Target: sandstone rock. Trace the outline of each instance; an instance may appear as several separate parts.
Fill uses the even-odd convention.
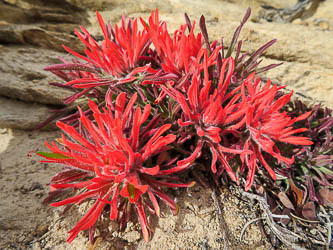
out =
[[[0,15],[0,20],[3,20],[9,23],[16,23],[20,24],[26,23],[31,21],[31,20],[28,13],[23,9],[22,8],[18,8],[12,5],[6,4],[5,3],[1,1],[0,4],[0,10],[1,8]]]
[[[3,21],[0,25],[0,43],[8,44],[12,43],[13,44],[24,44],[24,38],[22,32],[19,32],[21,31],[17,29],[13,29],[9,23],[5,23]]]
[[[17,0],[4,0],[3,2],[14,7],[19,7],[21,9],[29,9],[33,7],[34,1]],[[35,3],[36,5],[36,0]]]
[[[47,4],[37,0],[5,0],[0,3],[1,10],[5,10],[0,13],[0,19],[5,20],[11,23],[15,23],[19,24],[30,22],[40,23],[44,21],[47,22],[70,23],[75,23],[80,24],[85,23],[87,19],[86,14],[82,9],[82,6],[75,6],[71,4],[64,0],[51,0],[47,2]]]
[[[0,43],[11,44],[9,43],[18,44],[28,44],[36,46],[42,48],[47,48],[62,52],[64,52],[62,45],[64,44],[69,47],[76,51],[81,52],[84,50],[84,46],[77,37],[68,33],[52,31],[47,30],[35,25],[30,25],[2,24],[0,27]],[[49,25],[44,27],[50,27]]]
[[[279,83],[283,85],[287,85],[288,91],[295,90],[294,97],[300,98],[304,101],[309,104],[321,103],[329,108],[333,108],[333,90],[332,86],[333,78],[332,70],[309,63],[291,62],[284,62],[282,65],[272,70],[265,73],[264,76],[271,79],[275,83]],[[280,61],[266,58],[264,62],[268,64],[281,62]]]
[[[131,231],[126,233],[125,233],[122,238],[127,241],[132,243],[139,240],[141,237],[140,233],[137,231]]]
[[[57,63],[59,63],[58,55],[66,58],[65,54],[43,49],[39,49],[28,47],[21,48],[13,46],[14,47],[0,47],[0,56],[2,59],[0,63],[0,96],[4,96],[29,102],[33,102],[56,105],[60,105],[63,104],[62,99],[73,93],[67,90],[55,87],[49,85],[49,82],[53,81],[58,81],[58,79],[50,73],[43,70],[45,66]]]
[[[52,49],[57,51],[64,52],[62,45],[65,45],[78,52],[82,52],[84,49],[84,47],[77,37],[69,34],[50,31],[48,31],[38,27],[31,27],[33,28],[23,29],[22,34],[24,38],[24,42],[28,44],[34,45],[41,48],[45,48]]]
[[[87,14],[78,8],[79,7],[72,6],[65,1],[49,1],[46,6],[43,5],[38,1],[5,0],[7,1],[0,3],[0,43],[8,44],[12,43],[17,44],[28,44],[40,47],[53,49],[59,51],[63,51],[62,45],[64,44],[79,52],[83,51],[84,47],[76,36],[73,35],[74,29],[79,24],[87,24]],[[57,25],[62,28],[55,28],[53,24],[59,24]]]
[[[5,128],[19,129],[26,130],[34,130],[38,124],[42,122],[48,117],[50,113],[50,109],[43,105],[38,104],[26,103],[2,97],[0,97],[0,127]],[[56,129],[55,123],[47,126],[44,130],[52,130]]]
[[[106,1],[104,0],[64,0],[68,3],[74,6],[76,6],[82,8],[91,10],[95,9],[99,9],[102,8]],[[114,6],[114,4],[109,1],[108,1],[109,3],[107,4]]]
[[[326,0],[326,1],[321,2],[318,8],[312,17],[308,19],[310,24],[315,26],[318,25],[318,21],[322,20],[325,23],[329,24],[328,30],[332,30],[333,28],[332,23],[333,25],[333,17],[332,13],[333,5],[333,1]]]
[[[51,6],[47,7],[41,6],[34,7],[29,10],[29,14],[33,20],[34,21],[38,23],[44,22],[59,23],[65,23],[82,24],[86,22],[86,15],[84,12],[80,11],[76,11],[71,9],[67,9],[61,8],[61,4],[59,7]]]

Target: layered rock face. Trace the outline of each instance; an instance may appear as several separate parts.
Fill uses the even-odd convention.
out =
[[[333,22],[332,17],[327,10],[333,8],[332,2],[326,1],[321,3],[313,10],[309,7],[308,13],[290,23],[267,22],[270,13],[260,6],[269,5],[270,1],[221,1],[215,0],[203,1],[167,1],[162,3],[150,0],[142,1],[119,1],[61,0],[44,1],[32,0],[5,0],[0,3],[0,55],[2,59],[0,63],[0,99],[9,104],[0,108],[3,115],[0,119],[0,125],[24,129],[31,129],[43,119],[44,115],[39,115],[40,119],[32,118],[31,123],[25,121],[20,125],[9,125],[20,122],[13,113],[21,113],[15,106],[17,102],[10,102],[9,98],[26,103],[24,113],[44,112],[42,106],[36,110],[35,102],[41,105],[62,105],[62,100],[70,91],[49,86],[48,83],[57,80],[49,73],[42,70],[45,66],[59,62],[58,57],[68,57],[61,46],[64,44],[81,53],[83,46],[72,32],[82,24],[95,35],[101,35],[93,12],[98,9],[106,20],[113,22],[118,22],[123,12],[130,16],[140,16],[147,17],[152,9],[159,8],[162,18],[168,22],[170,31],[184,22],[183,15],[185,11],[193,19],[198,19],[202,14],[206,17],[209,34],[211,39],[219,39],[223,36],[227,44],[231,39],[234,30],[248,6],[253,8],[252,20],[246,24],[241,34],[243,41],[243,49],[251,52],[273,38],[278,38],[277,43],[268,50],[262,64],[285,62],[282,66],[269,72],[265,76],[276,82],[287,85],[290,89],[294,88],[299,96],[306,96],[311,102],[324,102],[328,107],[333,107],[332,69],[333,65],[333,37],[332,32]],[[276,1],[274,8],[286,8],[291,6],[290,1]],[[12,122],[5,120],[10,118]]]
[[[122,13],[136,17],[140,16],[147,17],[152,9],[159,8],[163,20],[167,21],[170,32],[184,22],[183,13],[187,12],[190,17],[197,20],[203,14],[206,18],[210,39],[219,39],[223,36],[227,44],[232,39],[232,35],[247,7],[252,7],[252,16],[250,21],[245,25],[240,38],[244,40],[243,49],[252,52],[263,44],[272,39],[277,38],[277,43],[268,50],[264,58],[263,64],[284,62],[283,65],[267,73],[264,77],[269,77],[276,82],[287,85],[291,89],[295,89],[297,94],[307,98],[311,102],[322,102],[332,108],[333,104],[332,72],[333,64],[333,19],[328,10],[333,8],[333,3],[329,1],[324,1],[316,5],[309,6],[299,18],[294,19],[292,23],[283,23],[281,12],[273,10],[293,7],[291,1],[275,1],[272,14],[272,8],[267,8],[271,1],[221,1],[217,0],[199,1],[183,1],[173,0],[163,2],[151,0],[137,1],[129,0],[123,1],[101,0],[97,1],[83,0],[54,0],[50,1],[30,0],[5,0],[0,3],[0,55],[2,59],[0,63],[0,97],[2,102],[8,103],[5,108],[0,108],[1,113],[0,126],[31,129],[43,119],[44,115],[39,115],[40,119],[32,118],[31,123],[25,121],[20,125],[9,125],[21,122],[15,118],[15,113],[19,112],[15,102],[10,102],[7,98],[26,103],[24,113],[43,112],[42,105],[62,105],[62,100],[70,91],[49,86],[48,83],[57,80],[49,73],[42,70],[45,66],[59,62],[58,57],[71,58],[62,50],[63,43],[76,51],[82,52],[83,46],[74,34],[74,29],[83,25],[96,36],[101,35],[93,12],[98,9],[104,18],[112,23],[119,21]],[[37,112],[35,103],[41,105]],[[5,121],[9,118],[16,122]],[[280,13],[280,19],[276,17]]]

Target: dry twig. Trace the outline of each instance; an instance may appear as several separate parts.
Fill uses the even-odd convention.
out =
[[[213,187],[212,190],[212,198],[214,202],[218,217],[221,229],[223,234],[224,242],[224,249],[227,250],[229,249],[229,243],[227,226],[223,216],[222,207],[221,200],[220,202],[219,196],[217,192],[216,187]]]
[[[295,233],[291,232],[291,231],[280,226],[273,220],[274,216],[270,210],[268,205],[266,199],[258,195],[249,193],[242,190],[241,189],[241,194],[246,197],[252,200],[256,200],[259,202],[260,208],[262,211],[265,219],[268,225],[272,231],[279,239],[282,242],[286,245],[294,249],[299,250],[304,250],[306,249],[294,243],[295,242],[300,239],[304,239],[304,237],[300,236]]]

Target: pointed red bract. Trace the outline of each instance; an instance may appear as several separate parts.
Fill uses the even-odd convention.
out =
[[[294,158],[287,158],[281,155],[279,150],[275,144],[278,142],[288,143],[298,145],[310,145],[313,143],[306,137],[300,137],[293,135],[307,130],[303,128],[295,129],[291,126],[296,122],[307,118],[312,113],[310,112],[293,119],[285,112],[280,111],[290,100],[292,93],[284,95],[276,99],[276,97],[282,87],[272,86],[269,80],[262,88],[260,84],[260,79],[255,79],[253,74],[242,85],[242,101],[240,105],[245,112],[244,121],[245,131],[242,133],[248,133],[248,137],[245,142],[244,149],[249,149],[253,152],[252,156],[247,154],[242,156],[243,163],[245,162],[249,169],[245,189],[248,190],[252,185],[254,178],[254,174],[257,167],[257,161],[262,164],[275,181],[276,175],[263,156],[263,152],[268,153],[279,161],[283,161],[287,164],[293,164]]]
[[[97,11],[96,13],[103,35],[103,40],[98,43],[82,25],[81,31],[75,30],[77,36],[85,46],[84,55],[76,52],[64,45],[64,49],[82,61],[74,59],[72,63],[62,59],[63,63],[44,68],[53,73],[65,81],[65,83],[53,83],[57,86],[78,90],[78,92],[66,98],[64,102],[68,104],[83,96],[99,98],[102,95],[107,95],[96,87],[108,86],[112,91],[119,85],[137,80],[136,74],[143,74],[152,70],[149,65],[141,67],[141,57],[146,54],[151,42],[150,41],[149,34],[145,29],[139,30],[137,19],[133,19],[129,18],[127,25],[125,15],[122,16],[121,26],[115,25],[113,29],[110,24],[105,24],[103,19]]]
[[[177,82],[177,87],[181,87],[182,83],[182,79],[185,79],[191,76],[197,69],[198,65],[201,70],[204,66],[199,62],[205,52],[209,51],[203,47],[203,37],[200,32],[196,35],[194,34],[195,22],[191,26],[189,34],[186,34],[186,29],[190,24],[181,25],[180,28],[175,31],[172,38],[170,36],[165,22],[160,22],[158,10],[151,12],[148,24],[141,18],[141,22],[149,34],[151,41],[154,46],[160,61],[159,63],[162,69],[154,74],[148,76],[144,79],[143,84],[157,83],[160,84],[168,82],[169,80]],[[213,42],[213,49],[206,62],[210,66],[216,64],[216,60],[218,53],[222,46],[215,46],[217,42]],[[163,92],[156,102],[159,102],[163,97]]]
[[[90,65],[97,70],[102,70],[104,74],[109,74],[114,77],[117,78],[121,77],[131,72],[134,68],[138,66],[138,62],[140,58],[147,50],[150,44],[149,35],[147,30],[139,31],[137,20],[134,20],[130,18],[127,25],[125,15],[122,16],[122,22],[120,27],[116,24],[114,30],[110,25],[106,25],[100,14],[96,12],[99,23],[103,33],[104,39],[100,44],[96,42],[85,28],[81,26],[82,33],[76,30],[75,33],[86,47],[85,52],[86,56],[81,55],[64,46],[67,51],[77,57],[87,62],[89,67]],[[112,34],[115,36],[111,39]]]

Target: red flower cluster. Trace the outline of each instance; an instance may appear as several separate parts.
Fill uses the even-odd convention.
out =
[[[298,145],[309,145],[313,143],[306,137],[298,137],[292,135],[308,130],[304,128],[293,129],[292,125],[296,122],[307,118],[311,113],[310,111],[296,118],[292,119],[286,112],[280,113],[281,108],[290,101],[291,93],[283,96],[275,100],[279,90],[284,87],[271,86],[270,80],[261,90],[260,79],[254,79],[254,74],[250,75],[242,84],[226,94],[234,68],[234,62],[232,58],[226,59],[222,66],[219,81],[215,86],[211,86],[211,80],[209,80],[207,62],[207,51],[204,60],[203,82],[200,77],[200,69],[194,74],[188,89],[184,94],[171,87],[163,89],[182,107],[182,115],[178,122],[179,127],[191,126],[196,130],[197,142],[195,149],[189,157],[177,163],[181,165],[193,163],[195,159],[199,157],[205,144],[209,146],[212,156],[211,169],[213,173],[217,172],[216,164],[218,160],[222,166],[222,171],[226,170],[231,179],[239,182],[227,159],[231,160],[230,154],[240,154],[241,160],[249,169],[245,189],[246,191],[252,186],[258,161],[264,166],[274,180],[276,176],[265,160],[261,152],[263,151],[288,164],[292,164],[293,160],[282,156],[275,145],[276,141]],[[242,135],[242,139],[234,141],[232,145],[228,147],[224,145],[230,145],[226,139],[228,135]],[[190,130],[184,138],[189,139],[195,134]],[[228,158],[225,153],[229,154]]]
[[[203,47],[202,33],[198,33],[196,38],[194,34],[195,22],[193,24],[188,35],[186,35],[186,31],[187,25],[181,25],[180,29],[175,31],[172,39],[169,34],[166,23],[160,23],[159,19],[158,10],[152,13],[149,19],[149,27],[142,18],[141,21],[147,31],[159,57],[161,67],[165,73],[171,73],[180,76],[185,73],[193,73],[193,61],[198,57],[200,58],[205,49]],[[221,46],[216,47],[216,41],[210,46],[215,47],[208,61],[210,66],[213,63]]]
[[[252,185],[258,160],[263,165],[273,179],[276,180],[276,174],[267,163],[262,155],[262,151],[266,152],[278,160],[289,164],[293,164],[294,160],[282,156],[274,142],[280,142],[289,143],[297,145],[310,145],[313,143],[306,137],[298,137],[293,135],[308,130],[305,128],[293,129],[292,125],[296,122],[307,118],[312,112],[308,112],[298,117],[293,119],[285,112],[280,112],[281,108],[285,106],[290,100],[292,93],[284,95],[276,100],[279,89],[284,87],[271,86],[270,80],[262,89],[260,83],[260,79],[255,79],[253,74],[242,84],[242,100],[239,104],[244,113],[243,121],[244,123],[244,129],[242,132],[248,135],[243,146],[244,150],[251,150],[252,154],[241,155],[243,164],[245,162],[249,169],[245,189],[248,190]]]
[[[217,172],[216,165],[218,159],[224,168],[228,173],[232,180],[237,181],[234,173],[226,158],[225,153],[234,153],[238,154],[248,152],[231,148],[227,148],[223,146],[224,143],[220,136],[226,131],[222,131],[228,126],[228,131],[231,131],[240,125],[236,124],[232,124],[238,119],[240,113],[241,115],[243,110],[238,110],[236,103],[241,95],[236,95],[228,104],[223,107],[223,104],[233,93],[226,95],[226,91],[230,82],[234,67],[234,63],[232,57],[225,60],[221,70],[220,78],[217,86],[213,88],[212,83],[208,75],[208,67],[207,50],[204,56],[204,77],[203,82],[200,77],[200,66],[193,76],[189,87],[185,94],[171,87],[163,89],[178,102],[181,107],[183,112],[181,117],[178,121],[179,127],[192,126],[196,129],[196,134],[199,138],[195,149],[189,157],[177,163],[181,165],[186,164],[191,164],[201,153],[202,148],[205,144],[209,145],[210,150],[212,154],[211,170],[215,173]],[[184,138],[189,139],[194,135],[190,130],[188,135]],[[224,71],[228,66],[228,72],[224,80]]]
[[[59,86],[66,86],[77,92],[65,101],[71,102],[85,95],[93,100],[78,108],[79,113],[63,119],[67,124],[58,121],[57,126],[67,134],[57,141],[62,145],[46,144],[52,153],[38,152],[47,162],[64,164],[65,168],[51,180],[51,193],[47,200],[51,200],[60,193],[69,190],[80,190],[80,194],[51,204],[53,207],[80,203],[89,199],[96,201],[86,214],[70,232],[68,242],[72,241],[81,230],[89,229],[93,231],[96,223],[106,205],[110,207],[110,219],[119,221],[122,228],[130,218],[130,208],[134,207],[141,225],[144,239],[149,241],[150,235],[145,209],[160,216],[159,200],[165,201],[175,215],[178,209],[174,201],[164,193],[161,187],[190,187],[194,183],[180,184],[176,174],[195,165],[202,155],[211,157],[210,168],[218,177],[225,171],[233,181],[240,183],[243,173],[247,170],[246,191],[253,185],[256,169],[263,166],[275,181],[274,164],[269,165],[266,159],[272,157],[287,164],[292,164],[293,160],[282,155],[276,143],[285,143],[299,145],[311,145],[309,138],[295,135],[304,132],[305,128],[294,129],[293,124],[308,117],[309,112],[292,119],[287,113],[280,110],[288,103],[292,94],[281,95],[282,86],[272,85],[269,80],[263,87],[254,73],[248,74],[258,63],[257,58],[271,43],[255,52],[245,64],[244,57],[238,58],[239,50],[234,61],[233,57],[224,58],[224,48],[215,41],[210,44],[203,17],[200,22],[202,33],[194,34],[195,23],[191,24],[187,16],[187,23],[174,32],[173,39],[169,35],[166,24],[160,21],[157,10],[152,12],[148,23],[141,19],[143,30],[139,31],[137,20],[129,19],[127,26],[123,15],[121,27],[106,25],[98,12],[97,16],[105,39],[99,43],[94,40],[85,28],[81,27],[83,33],[75,32],[87,48],[84,56],[65,47],[67,51],[83,61],[75,60],[46,68],[67,82],[53,84]],[[233,40],[237,40],[244,19]],[[240,77],[246,75],[246,78],[239,82]],[[170,131],[168,135],[162,136],[166,131]],[[79,125],[73,127],[69,123]],[[130,99],[127,105],[127,95]],[[241,68],[247,69],[242,73]]]
[[[94,204],[86,214],[69,233],[68,243],[72,241],[80,231],[88,229],[94,225],[98,219],[105,204],[110,204],[110,220],[116,220],[121,213],[120,223],[126,224],[130,216],[127,212],[128,202],[135,205],[145,240],[149,240],[149,228],[143,206],[148,207],[159,216],[160,210],[157,198],[166,202],[175,215],[177,211],[177,207],[174,201],[161,191],[160,187],[188,187],[194,184],[179,184],[160,181],[161,176],[167,179],[169,175],[183,170],[186,166],[173,166],[175,159],[165,159],[152,165],[152,158],[167,152],[169,144],[175,141],[176,136],[172,134],[162,136],[172,125],[166,124],[156,129],[156,119],[151,121],[146,126],[142,126],[151,114],[151,106],[147,104],[142,112],[140,107],[133,109],[138,95],[133,95],[126,107],[126,93],[117,96],[114,113],[109,107],[102,112],[98,108],[94,102],[90,101],[89,104],[96,122],[90,121],[80,109],[81,133],[71,126],[60,122],[56,124],[72,139],[68,139],[63,135],[59,141],[64,149],[59,148],[56,143],[46,144],[53,153],[36,152],[48,160],[43,162],[60,163],[66,166],[63,171],[56,175],[51,181],[51,190],[55,192],[70,188],[83,190],[78,195],[50,205],[57,207],[74,203],[78,204],[92,198],[96,200]],[[149,197],[149,202],[145,194]],[[121,200],[120,197],[127,198]]]

